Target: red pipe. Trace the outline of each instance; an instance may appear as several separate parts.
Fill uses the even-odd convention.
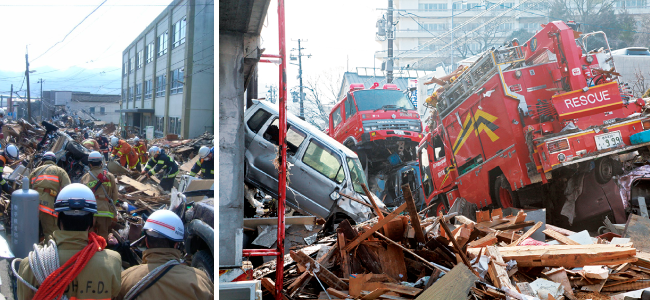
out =
[[[280,253],[275,249],[244,249],[243,252],[243,256],[248,256],[246,257],[253,256],[276,256]],[[271,250],[269,251],[261,251],[257,252],[252,250]]]
[[[284,0],[278,0],[278,14],[279,36],[279,55],[281,60],[279,76],[279,118],[280,164],[278,190],[279,197],[278,202],[278,224],[277,249],[276,274],[275,289],[276,287],[276,300],[282,300],[284,257],[285,219],[286,183],[286,98],[287,94],[286,71],[286,55],[285,32],[285,21]]]

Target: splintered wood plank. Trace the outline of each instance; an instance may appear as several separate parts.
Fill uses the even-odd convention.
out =
[[[348,290],[349,288],[348,284],[339,279],[336,275],[333,274],[328,270],[322,267],[318,264],[312,258],[300,251],[297,252],[292,250],[291,249],[290,254],[293,260],[302,265],[317,276],[322,282],[333,288],[340,290]],[[310,265],[307,267],[308,263]]]
[[[527,215],[523,210],[520,210],[517,214],[515,219],[513,223],[514,224],[518,224],[524,222]]]
[[[590,245],[562,245],[540,246],[527,246],[499,247],[500,253],[505,261],[516,260],[519,267],[536,267],[540,266],[572,268],[577,267],[582,267],[586,265],[602,265],[600,264],[614,265],[629,262],[634,262],[638,259],[635,257],[636,249],[632,247],[632,243],[621,245],[596,244]],[[476,256],[481,249],[475,248],[469,248],[468,252]]]
[[[361,300],[373,300],[378,298],[382,295],[389,292],[390,290],[386,288],[379,288],[374,290],[368,294],[362,297],[361,296]]]
[[[349,295],[355,298],[361,296],[363,290],[372,291],[379,288],[385,288],[385,284],[394,279],[385,274],[351,274],[349,282]]]
[[[578,232],[571,231],[563,228],[548,224],[546,224],[546,229],[550,229],[560,233],[566,236],[568,236],[576,234]]]
[[[642,282],[635,282],[622,284],[605,288],[602,289],[603,292],[613,292],[626,291],[630,291],[648,288],[650,288],[650,281],[646,281]]]
[[[330,295],[340,299],[344,299],[348,298],[349,295],[348,295],[347,291],[341,291],[331,288],[327,288],[327,291],[329,294]]]
[[[461,258],[463,263],[473,272],[478,276],[478,273],[472,269],[471,265],[465,253],[451,233],[446,223],[443,221],[444,222],[439,222],[440,226],[449,237],[449,238],[453,245],[457,253],[460,257]],[[445,219],[444,218],[442,212],[440,212],[439,215],[439,220]]]
[[[486,222],[487,222],[491,221],[490,216],[490,211],[488,210],[484,210],[486,211],[477,211],[476,214],[477,223]]]
[[[512,285],[505,267],[505,263],[499,251],[498,247],[492,246],[487,246],[487,254],[491,259],[489,267],[493,271],[489,273],[492,277],[492,281],[497,287],[502,289],[507,288],[512,290],[516,290],[516,287]]]
[[[380,263],[377,255],[368,246],[361,244],[357,248],[353,253],[355,253],[355,257],[359,262],[362,266],[372,273],[378,274],[382,273],[382,267]],[[347,240],[352,240],[356,239],[359,235],[356,229],[351,226],[348,220],[343,220],[339,225],[338,229],[341,229],[344,235]],[[352,272],[356,272],[356,270],[352,270]]]
[[[444,300],[467,299],[467,296],[477,280],[479,279],[468,267],[463,264],[458,264],[449,272],[437,281],[430,287],[421,293],[415,300]]]
[[[546,229],[542,231],[548,236],[556,240],[560,243],[566,245],[581,245],[577,242],[576,242],[565,236],[556,231],[550,229]]]
[[[491,213],[491,220],[499,219],[503,218],[503,213],[501,208],[496,208],[498,209],[493,209]]]
[[[526,221],[528,222],[523,222],[515,224],[512,224],[508,223],[495,226],[491,227],[492,229],[497,230],[509,230],[518,229],[530,226],[535,224],[535,222],[533,221]]]
[[[404,254],[402,249],[397,246],[392,244],[388,244],[386,249],[380,246],[376,250],[384,273],[388,275],[394,279],[398,281],[402,281],[406,278],[407,274],[407,270],[404,258]]]
[[[573,293],[572,288],[565,270],[564,268],[558,268],[544,273],[549,279],[553,281],[561,284],[564,288],[564,295],[568,298],[572,300],[577,300]]]
[[[511,242],[519,238],[521,235],[517,234],[513,232],[505,232],[499,231],[486,227],[477,224],[471,220],[464,216],[456,216],[457,221],[463,224],[474,224],[476,229],[480,231],[484,235],[492,233],[496,235],[499,240],[504,241]]]
[[[350,243],[346,245],[345,250],[349,251],[358,245],[369,237],[374,233],[381,228],[400,213],[406,209],[407,205],[405,202],[404,204],[400,205],[397,209],[388,215],[382,220],[380,220],[368,230],[354,239]]]
[[[433,269],[441,269],[435,265],[434,265],[427,260],[416,254],[412,251],[395,242],[378,232],[374,232],[376,234],[392,244],[397,246],[402,249],[402,250],[407,252],[423,262],[428,266]]]
[[[340,229],[337,229],[338,234],[337,232],[338,238],[337,243],[339,248],[339,252],[341,257],[341,269],[343,273],[344,278],[348,278],[350,274],[350,268],[349,257],[348,252],[344,250],[345,244],[345,237],[343,233]]]
[[[415,231],[415,237],[418,242],[422,244],[426,243],[426,240],[420,224],[420,218],[417,212],[417,208],[416,208],[414,200],[413,200],[410,188],[408,184],[404,184],[401,188],[402,190],[405,202],[407,205],[407,209],[409,213],[411,221],[411,225]]]
[[[383,214],[372,196],[372,194],[368,189],[365,184],[362,183],[360,184],[365,194],[369,199],[371,203],[376,215],[377,215],[379,220],[381,220],[384,218],[384,214]]]
[[[530,229],[527,232],[514,242],[508,245],[510,247],[517,246],[527,238],[529,237],[543,225],[543,223],[542,222],[538,222]]]
[[[261,281],[262,286],[268,291],[275,297],[276,293],[275,286],[275,284],[273,280],[267,277],[263,277]],[[282,295],[282,299],[285,300],[289,300],[283,293]]]
[[[137,181],[126,176],[120,176],[118,180],[120,182],[124,184],[130,185],[139,191],[141,191],[150,196],[159,196],[160,194],[155,186],[150,184],[145,184]]]
[[[402,295],[415,296],[422,292],[422,290],[423,289],[406,286],[400,284],[392,283],[384,283],[385,287],[389,289],[392,292]]]
[[[183,171],[187,172],[191,172],[192,167],[194,166],[201,156],[197,155],[182,165],[180,166],[180,170]]]

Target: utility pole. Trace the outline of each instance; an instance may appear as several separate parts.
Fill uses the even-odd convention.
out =
[[[26,52],[25,56],[26,62],[26,70],[25,75],[26,73],[27,91],[27,104],[28,122],[32,122],[31,117],[31,108],[30,89],[29,69],[28,55],[27,50],[27,46],[26,48]]]
[[[40,113],[41,121],[42,121],[44,117],[43,106],[43,79],[41,78],[40,77],[38,83],[40,83]]]
[[[302,66],[302,62],[301,60],[302,56],[306,56],[308,57],[312,56],[307,54],[303,55],[302,53],[301,50],[305,49],[301,47],[301,39],[297,39],[298,44],[298,48],[296,49],[291,49],[294,50],[298,50],[298,56],[297,54],[298,59],[299,73],[298,78],[299,76],[299,89],[300,113],[299,115],[300,119],[305,120],[304,113],[304,101],[305,95],[303,91],[303,87]],[[295,56],[291,55],[290,59],[295,61]]]
[[[11,84],[11,90],[8,101],[7,105],[8,111],[7,115],[10,114],[14,115],[13,114],[12,107],[13,103],[12,102],[13,88],[13,84]],[[12,117],[13,119],[13,116]]]
[[[388,45],[387,52],[386,73],[386,77],[387,83],[392,83],[393,79],[393,42],[394,38],[393,21],[393,0],[388,0],[388,6],[387,29],[387,37]]]

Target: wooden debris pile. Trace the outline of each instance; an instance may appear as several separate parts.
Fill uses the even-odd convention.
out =
[[[346,220],[338,224],[335,234],[324,237],[314,244],[300,249],[292,249],[285,257],[283,299],[419,299],[571,299],[624,299],[618,294],[650,287],[650,240],[648,236],[650,220],[632,214],[622,235],[611,233],[593,238],[586,232],[575,232],[540,222],[526,221],[526,213],[521,211],[511,216],[504,216],[501,209],[476,212],[476,222],[465,216],[454,214],[426,217],[416,210],[408,185],[403,185],[405,203],[388,213],[382,212],[373,204],[377,217],[361,224],[352,225]],[[274,292],[275,259],[254,269],[253,276],[262,281],[265,291],[264,299],[271,299]],[[539,241],[530,238],[537,231],[545,233],[547,239]]]

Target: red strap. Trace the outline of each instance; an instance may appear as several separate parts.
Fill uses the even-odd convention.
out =
[[[43,205],[39,205],[39,209],[40,211],[53,216],[56,217],[58,217],[58,213],[53,209]]]

